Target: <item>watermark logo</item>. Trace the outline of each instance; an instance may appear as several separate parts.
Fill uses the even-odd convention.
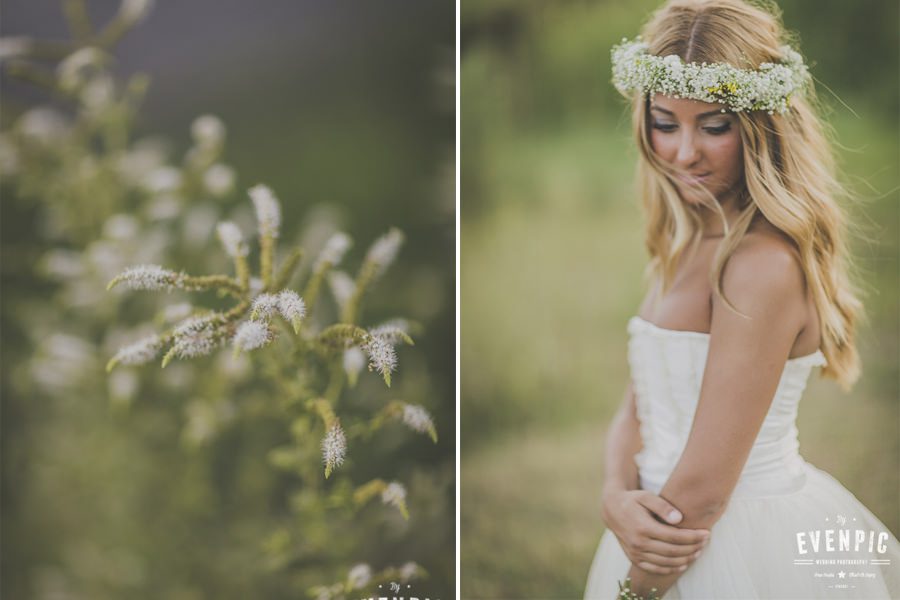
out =
[[[379,593],[377,596],[371,596],[360,600],[441,600],[438,598],[432,598],[425,596],[414,595],[411,584],[406,584],[402,588],[400,583],[392,581],[386,584],[382,584],[378,585]],[[382,591],[392,595],[381,595]]]
[[[795,532],[796,550],[794,565],[812,567],[812,577],[826,581],[836,580],[827,587],[837,589],[851,589],[858,587],[851,582],[858,579],[873,579],[879,576],[880,567],[891,565],[891,559],[887,556],[890,534],[886,531],[863,528],[857,518],[838,514],[834,519],[826,516],[823,528],[807,531],[799,531]],[[837,570],[827,568],[834,566]]]

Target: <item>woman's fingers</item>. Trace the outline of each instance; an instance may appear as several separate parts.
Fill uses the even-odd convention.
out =
[[[689,557],[704,548],[706,544],[672,544],[652,539],[641,544],[639,550],[644,552],[651,553],[665,557],[672,558],[678,558]]]
[[[646,508],[663,520],[673,525],[678,523],[682,520],[683,516],[681,512],[663,498],[651,492],[647,492],[639,497],[639,502]]]
[[[674,568],[664,567],[660,567],[644,561],[637,563],[638,567],[646,571],[654,574],[665,575],[686,570],[687,566]]]
[[[688,565],[698,558],[702,552],[698,551],[687,556],[675,558],[664,556],[655,553],[647,552],[641,553],[638,557],[640,561],[649,563],[658,567],[669,568],[676,568]]]
[[[686,545],[690,545],[702,543],[709,538],[709,531],[701,529],[682,529],[672,526],[668,526],[654,521],[649,523],[644,534],[650,538],[673,544]]]

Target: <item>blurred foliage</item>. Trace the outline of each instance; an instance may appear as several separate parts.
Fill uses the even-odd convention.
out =
[[[75,41],[48,42],[2,32],[4,110],[0,116],[0,193],[2,197],[2,430],[2,595],[17,598],[276,598],[356,596],[389,579],[413,579],[419,591],[442,596],[455,594],[453,527],[454,467],[452,308],[453,191],[447,177],[452,121],[444,101],[421,111],[434,114],[430,128],[393,118],[387,127],[377,111],[356,115],[332,136],[352,138],[351,129],[369,128],[413,141],[400,147],[426,149],[418,163],[380,147],[375,183],[361,170],[357,183],[372,184],[373,196],[342,206],[342,185],[321,204],[286,202],[275,268],[298,246],[307,250],[284,286],[302,289],[319,271],[316,257],[338,230],[362,229],[361,240],[396,223],[408,236],[396,268],[375,279],[354,322],[375,324],[405,314],[420,325],[414,348],[404,348],[389,391],[376,373],[346,383],[340,354],[312,367],[324,375],[303,375],[280,344],[235,358],[227,351],[166,366],[119,367],[107,375],[103,367],[119,347],[185,319],[184,303],[217,311],[228,306],[212,289],[195,295],[107,293],[106,284],[130,264],[158,263],[197,274],[229,272],[231,262],[215,242],[215,222],[228,216],[246,233],[255,227],[237,167],[249,155],[259,176],[285,182],[278,195],[291,199],[304,185],[292,167],[295,156],[285,147],[241,149],[217,118],[206,116],[192,122],[190,144],[181,130],[174,145],[141,119],[141,102],[153,78],[115,75],[114,43],[142,18],[148,2],[125,1],[108,21],[95,20],[82,1],[62,2]],[[329,420],[321,402],[309,404],[306,385],[318,386],[347,430],[350,447],[344,463],[325,480],[320,446]],[[321,283],[317,305],[302,326],[314,334],[341,318],[341,288],[333,278]],[[427,406],[436,417],[432,440],[403,428],[402,409],[405,402]],[[419,76],[431,82],[433,98],[452,96],[453,88],[438,76],[447,66],[422,60]],[[321,165],[338,185],[336,174],[355,167],[359,157],[334,153]],[[364,246],[350,250],[345,263],[369,264]],[[32,84],[37,93],[21,93],[21,81]],[[418,169],[417,179],[403,181],[407,169]],[[417,207],[411,215],[396,205]],[[251,123],[258,110],[242,117]]]
[[[461,4],[461,268],[461,484],[461,594],[463,598],[573,598],[582,596],[590,564],[603,530],[599,507],[605,429],[623,397],[627,374],[625,325],[643,297],[641,274],[646,261],[641,218],[632,178],[638,154],[631,139],[629,112],[610,82],[609,47],[624,36],[633,36],[659,1],[614,2],[487,0],[464,0]],[[833,474],[896,533],[900,528],[896,491],[900,482],[900,412],[897,367],[900,362],[900,292],[897,275],[900,270],[898,107],[898,4],[882,1],[809,3],[781,1],[786,26],[800,35],[800,51],[809,59],[836,141],[844,178],[857,195],[848,209],[857,226],[852,243],[871,321],[859,333],[865,374],[849,395],[829,381],[812,376],[799,414],[801,453],[809,462]]]

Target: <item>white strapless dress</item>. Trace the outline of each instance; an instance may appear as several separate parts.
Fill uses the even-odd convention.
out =
[[[710,541],[699,557],[664,596],[665,600],[900,598],[900,544],[886,526],[837,480],[800,457],[796,419],[799,401],[812,368],[827,364],[823,353],[817,352],[787,361],[770,408],[725,511],[711,529]],[[639,317],[630,318],[628,353],[643,446],[635,456],[642,488],[658,494],[674,468],[686,444],[697,404],[708,350],[709,334],[660,328]],[[613,533],[609,529],[603,535],[589,571],[585,599],[614,600],[631,564]]]

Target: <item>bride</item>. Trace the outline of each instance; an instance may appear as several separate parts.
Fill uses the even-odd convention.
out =
[[[633,104],[633,125],[640,153],[638,174],[646,223],[650,291],[628,326],[631,375],[623,403],[608,433],[602,515],[607,526],[589,573],[585,598],[611,600],[626,585],[636,597],[702,598],[900,598],[900,545],[885,525],[835,479],[800,457],[795,424],[798,404],[810,372],[816,367],[848,391],[861,372],[855,337],[862,306],[849,280],[845,218],[835,199],[845,193],[836,179],[832,152],[815,109],[814,87],[802,57],[787,44],[779,16],[740,0],[670,0],[655,13],[635,41],[624,40],[613,49],[613,82]]]

